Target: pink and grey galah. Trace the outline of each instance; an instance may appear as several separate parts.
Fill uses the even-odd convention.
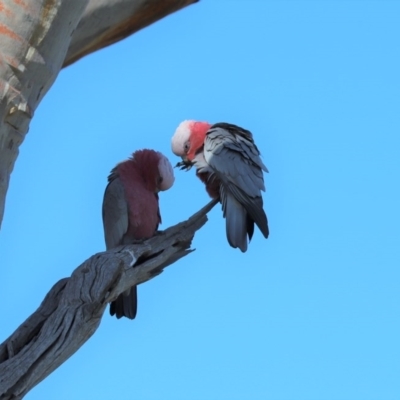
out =
[[[267,216],[263,208],[263,200],[260,192],[265,190],[263,175],[263,171],[268,172],[260,157],[260,153],[254,142],[252,133],[236,125],[225,123],[217,123],[212,125],[206,122],[187,120],[180,124],[172,138],[172,152],[184,160],[176,165],[188,170],[195,165],[197,176],[205,183],[207,191],[211,198],[219,199],[222,205],[223,215],[226,220],[226,228],[227,240],[231,246],[245,252],[254,232],[254,223],[258,226],[264,237],[268,238],[269,232]]]
[[[145,149],[134,152],[129,159],[118,164],[111,172],[108,178],[108,184],[105,191],[103,202],[102,213],[105,241],[107,250],[122,245],[150,238],[155,234],[161,221],[158,192],[167,190],[173,185],[174,179],[173,169],[169,161],[162,153],[151,150]],[[120,318],[124,316],[131,319],[135,318],[137,311],[137,287],[134,286],[118,296],[110,305],[110,314]]]

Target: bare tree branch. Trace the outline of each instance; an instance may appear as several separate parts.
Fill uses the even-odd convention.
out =
[[[76,269],[69,278],[65,278],[56,283],[47,295],[37,311],[24,322],[0,347],[0,400],[21,399],[27,392],[44,379],[74,353],[88,340],[98,327],[107,304],[128,288],[146,281],[161,273],[163,269],[193,251],[190,247],[194,235],[207,221],[207,212],[211,210],[218,201],[213,200],[189,219],[170,228],[139,244],[124,246],[105,252],[93,255]]]
[[[125,38],[143,28],[172,13],[184,7],[197,2],[199,0],[138,0],[134,1],[130,0],[90,0],[88,5],[76,30],[73,35],[70,47],[63,66],[67,66],[73,63],[79,59],[93,52],[110,45]]]

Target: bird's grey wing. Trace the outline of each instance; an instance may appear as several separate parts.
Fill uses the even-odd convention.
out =
[[[265,191],[263,176],[263,172],[266,168],[260,158],[259,152],[252,139],[251,133],[245,130],[246,134],[242,134],[240,131],[236,132],[226,129],[218,124],[212,127],[207,134],[204,145],[204,159],[214,172],[224,186],[227,193],[231,193],[234,198],[245,207],[247,211],[259,227],[266,238],[269,234],[267,218],[263,209],[263,203],[261,195],[261,191]],[[223,208],[227,206],[222,202]],[[233,125],[225,124],[231,127]]]
[[[112,177],[111,175],[109,183],[106,188],[104,195],[102,211],[104,234],[107,250],[116,247],[121,244],[124,236],[128,229],[128,206],[123,186],[118,176]]]
[[[128,203],[127,203],[124,189],[119,177],[114,169],[109,177],[109,182],[106,188],[104,195],[102,212],[105,240],[107,249],[111,249],[124,243],[124,237],[128,229]],[[124,316],[131,319],[135,318],[137,311],[137,287],[133,286],[118,296],[117,299],[110,304],[110,314],[120,318]]]
[[[238,151],[238,143],[243,150],[245,156],[252,159],[260,168],[266,172],[268,172],[267,166],[265,166],[260,158],[260,153],[254,141],[252,133],[249,131],[236,125],[227,123],[217,123],[211,126],[210,131],[214,131],[225,132],[225,136],[236,140],[227,141],[226,145],[234,151]]]
[[[250,196],[260,196],[260,192],[265,190],[262,170],[267,171],[266,166],[261,162],[260,154],[252,139],[239,134],[234,134],[223,128],[218,127],[214,128],[212,127],[207,134],[204,145],[204,157],[209,166],[215,170],[220,175],[224,175],[228,181],[236,185]]]

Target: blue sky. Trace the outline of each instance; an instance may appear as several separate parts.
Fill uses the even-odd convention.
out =
[[[165,153],[174,164],[177,160],[170,150],[170,139],[177,125],[184,119],[231,122],[251,130],[270,172],[266,177],[265,208],[269,218],[271,235],[266,241],[257,230],[246,254],[228,246],[219,205],[209,215],[210,220],[194,239],[195,252],[166,270],[161,276],[139,287],[139,309],[136,321],[111,319],[107,310],[96,334],[71,358],[25,397],[30,400],[56,399],[227,400],[359,400],[400,398],[400,254],[399,213],[400,85],[400,1],[200,1],[117,44],[92,55],[62,71],[37,111],[13,172],[0,239],[2,323],[0,327],[0,340],[4,339],[36,309],[52,285],[93,254],[104,250],[101,216],[101,203],[109,169],[139,148],[153,148]],[[175,187],[160,196],[163,229],[188,217],[209,201],[204,188],[192,172],[177,172]]]

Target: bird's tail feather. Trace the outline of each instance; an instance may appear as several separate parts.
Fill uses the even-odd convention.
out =
[[[234,197],[237,198],[257,225],[266,239],[269,235],[268,220],[266,214],[263,208],[263,202],[262,197],[250,197],[245,194],[241,189],[234,185],[229,186],[229,190]]]
[[[137,309],[137,286],[134,286],[129,289],[117,297],[117,299],[110,304],[110,313],[113,317],[115,314],[118,319],[125,316],[130,319],[134,319],[136,317]]]
[[[226,232],[228,241],[231,246],[235,248],[239,248],[242,252],[246,252],[247,248],[247,230],[248,224],[247,213],[245,209],[233,196],[228,193],[225,197],[224,206],[224,215],[226,218]]]

